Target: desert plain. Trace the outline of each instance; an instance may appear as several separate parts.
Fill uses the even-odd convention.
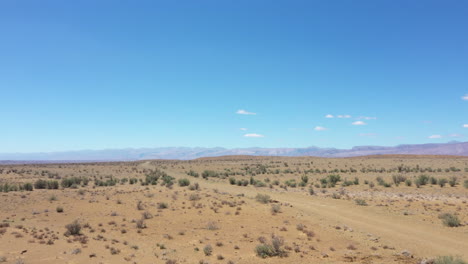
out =
[[[129,162],[104,162],[37,164],[0,164],[0,262],[14,263],[246,263],[441,263],[441,257],[468,259],[468,157],[437,156],[383,155],[348,158],[230,156],[189,160],[149,160]]]

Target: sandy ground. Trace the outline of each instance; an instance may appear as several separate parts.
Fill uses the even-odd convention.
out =
[[[87,177],[91,179],[130,178],[144,179],[148,171],[156,169],[165,172],[176,179],[172,187],[123,183],[104,187],[94,186],[94,181],[74,189],[16,191],[0,193],[0,262],[11,263],[286,263],[342,263],[346,262],[367,263],[418,263],[423,259],[446,255],[460,256],[468,260],[468,189],[462,185],[467,178],[468,158],[446,157],[391,156],[342,159],[303,158],[274,158],[228,157],[190,161],[148,161],[124,163],[35,165],[0,165],[0,185],[30,182],[40,179]],[[455,187],[427,184],[419,187],[403,185],[384,187],[377,184],[376,177],[381,177],[389,183],[396,174],[415,180],[421,173],[438,179],[458,177]],[[281,248],[287,256],[258,257],[254,248],[263,243],[270,243],[273,234],[285,241]],[[446,227],[438,217],[442,213],[452,213],[460,219],[461,227]],[[330,174],[339,174],[342,179],[334,188],[319,188],[320,180]],[[266,183],[264,187],[230,185],[229,177],[239,180],[254,179]],[[67,225],[77,220],[82,228],[79,235],[65,235]],[[286,187],[283,182],[294,179],[299,183],[305,174],[309,180],[305,187]],[[178,186],[177,179],[187,178],[191,186],[198,182],[200,189]],[[211,170],[228,176],[201,178],[204,170]],[[270,195],[269,203],[260,203],[255,198],[259,194]],[[360,185],[343,186],[344,179],[353,180],[356,176]],[[367,206],[357,205],[356,199],[366,200]],[[250,169],[267,167],[263,174]],[[194,177],[187,174],[191,169],[201,176]],[[142,228],[136,227],[145,212]],[[204,249],[209,245],[212,249],[211,254],[206,254]],[[272,206],[277,206],[279,213],[272,213]],[[57,212],[57,207],[62,207],[64,212]],[[432,168],[422,173],[421,168]],[[314,194],[309,194],[309,188],[313,188]],[[280,185],[272,184],[277,179]]]

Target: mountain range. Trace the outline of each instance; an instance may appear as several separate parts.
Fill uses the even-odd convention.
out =
[[[186,160],[204,157],[212,157],[232,155],[274,156],[305,156],[328,157],[348,157],[372,155],[399,154],[428,155],[447,155],[468,156],[468,142],[455,142],[432,144],[418,144],[400,145],[391,147],[379,146],[357,146],[350,149],[324,148],[315,147],[297,148],[259,148],[261,147],[228,149],[219,147],[210,148],[196,147],[174,147],[152,148],[126,149],[89,150],[58,152],[24,153],[0,153],[0,159],[1,163],[22,163],[18,161],[34,161],[38,162],[51,161],[63,162],[64,161],[126,161],[156,159],[175,159]]]

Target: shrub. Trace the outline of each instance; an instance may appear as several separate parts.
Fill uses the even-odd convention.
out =
[[[410,179],[406,179],[405,182],[406,186],[410,187],[412,184],[412,180]]]
[[[59,206],[56,208],[56,212],[58,213],[62,213],[64,211],[63,207]]]
[[[167,209],[168,208],[168,204],[164,202],[160,202],[162,203],[158,203],[157,206],[158,209]]]
[[[190,185],[190,181],[188,179],[184,178],[183,179],[179,179],[178,183],[180,187],[190,186],[188,185]]]
[[[147,227],[144,221],[144,219],[140,219],[136,221],[136,227],[139,229],[143,229]]]
[[[448,181],[450,186],[453,187],[457,184],[458,180],[459,179],[455,176],[451,177],[449,181]]]
[[[440,256],[436,258],[433,263],[436,264],[468,264],[468,263],[463,260],[459,257],[447,256]]]
[[[256,246],[255,251],[257,255],[258,256],[262,258],[271,257],[276,256],[283,257],[287,256],[287,252],[283,249],[284,242],[283,238],[273,235],[270,243],[265,242],[261,244]]]
[[[423,175],[418,176],[416,180],[415,179],[415,184],[418,186],[422,186],[426,185],[429,181],[429,177],[428,176],[423,174]]]
[[[447,179],[443,178],[441,178],[438,180],[438,185],[439,183],[440,187],[444,187],[444,185],[448,182]]]
[[[82,227],[78,220],[74,220],[72,223],[65,226],[67,230],[65,233],[65,236],[69,236],[71,235],[75,236],[76,235],[80,235]]]
[[[27,191],[33,191],[33,185],[31,183],[27,183],[23,185],[23,189]]]
[[[212,254],[213,250],[213,249],[211,245],[206,245],[203,249],[203,251],[206,256],[210,256]]]
[[[259,202],[265,204],[269,203],[270,201],[270,196],[265,194],[256,194],[258,195],[254,198]]]
[[[468,189],[468,180],[465,180],[464,183],[464,187]]]
[[[366,206],[368,205],[366,201],[363,199],[355,199],[355,203],[358,205],[362,206]]]
[[[460,226],[460,221],[457,216],[449,213],[445,213],[440,215],[439,214],[439,219],[441,219],[444,225],[450,227],[456,227]]]
[[[310,187],[308,190],[308,191],[310,195],[314,195],[315,193],[313,187]]]
[[[281,206],[277,204],[273,204],[271,208],[272,215],[273,214],[280,213],[281,211]]]
[[[229,183],[232,185],[235,185],[236,183],[236,179],[234,177],[230,177],[229,179]]]

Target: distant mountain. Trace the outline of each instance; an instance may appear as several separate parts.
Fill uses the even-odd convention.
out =
[[[38,153],[0,153],[0,160],[5,161],[0,163],[6,163],[7,159],[11,163],[18,163],[17,161],[94,161],[125,161],[155,159],[176,159],[185,160],[203,157],[213,157],[231,155],[277,156],[306,156],[329,157],[347,157],[371,155],[396,154],[440,155],[449,155],[468,156],[468,142],[448,142],[450,143],[432,144],[401,145],[393,147],[371,146],[357,146],[350,149],[322,148],[315,147],[299,148],[246,148],[228,149],[219,147],[213,148],[206,148],[198,147],[194,148],[184,147],[151,148],[131,149],[88,150],[77,151]]]

